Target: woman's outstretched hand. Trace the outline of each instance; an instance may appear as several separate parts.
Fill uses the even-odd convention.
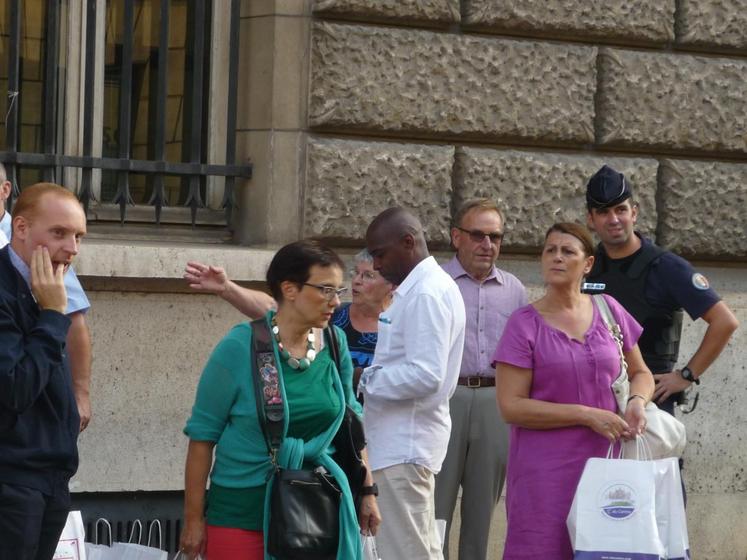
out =
[[[219,295],[226,291],[228,287],[228,278],[224,268],[207,265],[194,261],[190,261],[185,268],[183,277],[189,284],[190,288],[200,291]]]

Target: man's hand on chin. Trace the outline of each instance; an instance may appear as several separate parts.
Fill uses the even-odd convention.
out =
[[[40,308],[54,310],[64,315],[67,306],[67,296],[64,284],[64,266],[54,267],[47,248],[38,246],[32,254],[30,270],[31,274],[31,290]]]

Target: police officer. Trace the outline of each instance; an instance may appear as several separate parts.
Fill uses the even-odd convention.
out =
[[[609,293],[620,302],[644,328],[638,343],[645,361],[654,374],[656,389],[653,398],[661,408],[674,415],[675,402],[682,402],[682,392],[701,381],[700,377],[719,355],[738,326],[737,318],[711,287],[706,277],[694,270],[690,263],[678,256],[657,246],[634,230],[638,214],[638,205],[634,202],[629,184],[624,175],[605,165],[588,181],[586,193],[588,225],[600,239],[593,268],[587,279],[587,293]],[[683,307],[693,320],[702,318],[708,326],[697,351],[677,367],[682,324]]]

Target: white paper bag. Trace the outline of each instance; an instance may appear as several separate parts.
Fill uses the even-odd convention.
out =
[[[116,556],[113,554],[111,546],[113,544],[112,533],[112,529],[110,523],[105,518],[99,518],[96,522],[93,535],[94,543],[85,542],[87,560],[116,560]],[[108,545],[98,543],[99,527],[99,526],[103,524],[108,540]]]
[[[132,532],[130,538],[131,542],[125,543],[117,542],[112,545],[112,553],[117,560],[168,560],[168,552],[161,550],[162,542],[161,525],[159,520],[153,521],[150,526],[146,545],[139,544],[141,539],[138,537],[138,543],[132,542],[136,525],[142,532],[142,525],[138,519],[133,526]],[[153,541],[154,529],[157,529],[157,534],[158,540],[156,548],[150,546]]]
[[[684,502],[678,460],[674,458],[656,460],[656,493],[655,497],[656,505],[656,514],[658,529],[665,551],[666,557],[670,560],[690,560],[689,542]]]
[[[70,511],[68,516],[52,560],[87,560],[84,542],[85,538],[85,533],[81,513],[80,511]]]
[[[656,470],[655,462],[626,459],[592,458],[586,462],[567,520],[567,524],[575,560],[602,560],[612,558],[619,560],[658,560],[665,557],[657,523],[655,494]]]
[[[363,560],[381,560],[377,552],[375,537],[369,534],[370,535],[363,535],[362,538],[363,556]]]
[[[112,547],[112,553],[117,560],[167,560],[168,556],[167,552],[160,549],[138,544],[116,542]]]

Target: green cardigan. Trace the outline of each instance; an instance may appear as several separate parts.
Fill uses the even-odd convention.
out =
[[[251,326],[246,322],[234,327],[215,348],[206,365],[199,383],[194,407],[184,431],[192,440],[216,442],[215,461],[211,475],[211,483],[224,488],[244,489],[264,485],[270,490],[272,468],[263,434],[258,422],[252,377],[251,344]],[[352,391],[352,365],[344,334],[338,328],[337,335],[340,350],[342,371],[338,374],[327,348],[322,350],[310,369],[301,373],[291,369],[276,355],[277,364],[281,364],[281,378],[285,407],[285,437],[278,462],[285,468],[301,468],[303,462],[322,465],[342,482],[344,500],[341,507],[341,540],[337,558],[355,560],[361,557],[359,530],[346,477],[329,455],[329,445],[342,419],[345,402],[361,415],[362,410]],[[329,388],[326,398],[314,405],[312,393],[318,396],[317,387],[310,387],[305,398],[294,398],[304,392],[302,384],[311,378]],[[264,527],[267,535],[269,495],[266,491],[268,499],[265,504]],[[289,403],[285,385],[287,378],[292,398]],[[319,423],[320,419],[332,422],[324,429]]]

